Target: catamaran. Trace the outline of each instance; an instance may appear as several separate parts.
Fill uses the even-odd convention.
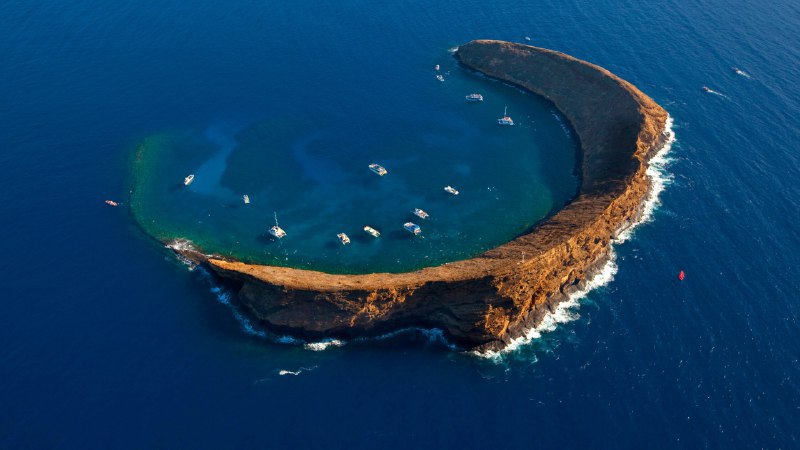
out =
[[[365,232],[376,238],[380,236],[381,235],[379,231],[369,226],[365,226],[364,229]]]
[[[375,163],[373,163],[369,165],[369,169],[380,176],[385,176],[388,172],[385,168]]]
[[[513,126],[514,124],[513,120],[507,114],[507,106],[504,110],[504,116],[501,118],[497,120],[498,124],[505,126]]]
[[[195,175],[193,174],[191,174],[184,178],[184,185],[186,186],[190,185],[193,181],[195,177]]]
[[[348,236],[344,233],[341,233],[337,234],[337,236],[343,245],[351,244],[349,243],[351,242]]]
[[[481,102],[484,100],[482,94],[473,93],[468,95],[465,98],[467,102]]]
[[[280,227],[279,227],[277,219],[277,215],[275,212],[275,225],[273,226],[269,229],[269,233],[273,236],[278,239],[285,237],[287,233]]]
[[[411,222],[408,222],[404,224],[404,228],[411,233],[415,235],[419,235],[421,232],[421,228],[417,225]]]
[[[242,198],[245,205],[250,203],[250,199],[248,195],[246,194],[244,194]]]
[[[459,191],[454,188],[453,187],[448,185],[449,186],[444,187],[444,190],[449,193],[453,195],[459,195]]]
[[[429,215],[428,213],[423,210],[419,209],[420,208],[415,208],[412,212],[413,214],[422,219],[428,219]]]

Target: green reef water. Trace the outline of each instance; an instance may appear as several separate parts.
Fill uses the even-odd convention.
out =
[[[134,186],[131,204],[135,217],[148,233],[162,240],[186,238],[205,251],[255,263],[319,270],[334,273],[403,272],[471,257],[522,235],[575,197],[579,184],[576,162],[580,145],[565,120],[546,100],[466,71],[448,59],[447,68],[422,70],[403,92],[388,95],[380,89],[367,105],[333,94],[324,102],[328,107],[309,110],[298,108],[242,124],[216,123],[203,130],[159,133],[145,138],[138,146],[134,161]],[[267,232],[277,220],[287,236],[278,240]],[[501,126],[497,122],[507,106],[515,126]],[[367,168],[372,163],[383,165],[389,173],[380,177]],[[403,229],[406,222],[418,224],[423,232],[416,236]],[[468,103],[464,97],[474,91],[485,96],[482,102]],[[376,239],[362,229],[369,225],[382,234]],[[336,234],[347,233],[352,243],[343,246]],[[430,216],[423,220],[412,213],[417,207]],[[453,186],[460,195],[449,195],[443,187]],[[195,180],[187,186],[182,181],[191,173]],[[381,111],[374,115],[358,111]]]

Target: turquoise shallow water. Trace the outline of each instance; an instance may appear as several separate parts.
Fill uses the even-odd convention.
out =
[[[159,239],[187,238],[205,250],[253,262],[308,268],[338,273],[400,272],[471,257],[530,231],[535,224],[567,203],[577,192],[579,181],[576,165],[579,145],[566,121],[548,101],[460,68],[448,51],[429,59],[428,67],[387,64],[386,70],[398,71],[399,89],[379,78],[337,84],[335,89],[320,91],[312,109],[291,103],[294,93],[285,91],[264,108],[269,111],[280,110],[279,115],[246,124],[218,121],[201,130],[156,134],[145,139],[137,148],[133,171],[136,185],[131,205],[140,224]],[[495,122],[509,106],[516,125],[503,128]],[[279,241],[267,233],[276,218],[288,235]],[[386,167],[389,173],[381,178],[367,169],[374,162]],[[415,237],[402,228],[409,221],[418,224],[423,232]],[[467,103],[465,94],[482,92],[484,102]],[[366,224],[382,232],[377,240],[362,230]],[[336,236],[343,231],[351,238],[351,245],[342,246]],[[424,210],[430,217],[422,220],[411,213],[416,207]],[[196,177],[188,187],[180,183],[190,172]],[[449,195],[443,188],[452,184],[460,195]],[[245,206],[241,195],[247,194],[252,202]],[[361,95],[349,94],[360,87]]]

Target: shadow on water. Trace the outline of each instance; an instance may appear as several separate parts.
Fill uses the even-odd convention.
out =
[[[280,244],[279,243],[279,239],[273,236],[267,232],[259,234],[256,238],[257,242],[261,244],[270,245]]]

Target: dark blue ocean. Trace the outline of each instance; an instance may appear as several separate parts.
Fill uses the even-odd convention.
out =
[[[534,447],[633,448],[798,448],[800,437],[800,231],[800,124],[800,4],[787,0],[766,1],[512,2],[333,2],[88,1],[9,1],[0,6],[0,448],[530,448]],[[378,117],[398,106],[389,101],[369,103],[370,92],[402,89],[404,80],[446,60],[450,48],[475,38],[493,38],[532,44],[558,50],[601,65],[632,82],[671,112],[677,138],[658,177],[666,183],[652,217],[616,248],[616,265],[607,269],[610,281],[582,298],[563,323],[504,356],[488,360],[453,350],[433,334],[411,333],[316,351],[254,334],[202,272],[190,271],[136,225],[126,205],[113,209],[102,204],[107,197],[127,202],[132,151],[147,136],[171,130],[204,130],[218,123],[243,124],[264,117],[264,109],[292,105],[293,114],[313,113],[326,89],[367,103],[364,114]]]

